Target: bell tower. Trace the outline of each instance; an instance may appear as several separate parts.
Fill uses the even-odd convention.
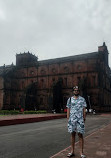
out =
[[[109,65],[108,61],[108,57],[109,53],[106,45],[104,41],[103,44],[103,45],[98,47],[98,52],[101,53],[102,57],[103,55],[103,59],[106,65],[108,66]]]
[[[31,53],[27,52],[28,53],[23,52],[25,53],[16,54],[16,66],[33,66],[37,65],[38,57],[37,57]]]

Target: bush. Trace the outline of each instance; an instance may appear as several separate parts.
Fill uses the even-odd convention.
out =
[[[19,114],[19,111],[15,110],[0,110],[0,114],[3,115],[14,115]]]
[[[46,110],[32,111],[27,111],[21,112],[17,110],[0,110],[0,115],[11,115],[24,114],[44,114],[48,112]]]
[[[38,111],[24,111],[24,114],[43,114],[48,112],[45,110],[40,110]]]

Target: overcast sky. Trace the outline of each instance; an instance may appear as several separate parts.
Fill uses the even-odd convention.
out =
[[[55,58],[67,56],[87,53],[91,52],[98,51],[98,46],[101,46],[103,43],[105,41],[109,51],[109,64],[111,68],[111,59],[110,61],[111,55],[111,0],[0,0],[0,67],[4,64],[9,65],[13,62],[15,65],[16,58],[16,54],[22,53],[28,51],[38,56],[39,60]]]

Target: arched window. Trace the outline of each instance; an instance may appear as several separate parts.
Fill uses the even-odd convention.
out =
[[[93,84],[94,88],[96,85],[96,76],[92,76]]]
[[[34,71],[31,70],[30,73],[30,75],[34,75]]]
[[[64,83],[67,88],[67,78],[64,78]]]
[[[46,73],[44,69],[43,69],[39,72],[43,75]]]
[[[44,83],[44,79],[41,79],[41,82]]]
[[[56,69],[54,68],[52,68],[52,72],[55,73],[56,71]]]
[[[69,72],[69,69],[66,65],[64,68],[64,72],[67,72],[65,73]]]
[[[43,97],[40,97],[40,104],[43,104]]]
[[[45,88],[45,83],[44,79],[41,79],[41,88]]]
[[[81,77],[80,76],[77,77],[78,81],[79,83],[81,79]]]
[[[31,84],[32,83],[35,81],[31,80]]]
[[[78,70],[81,70],[82,68],[81,64],[80,66],[79,64],[77,67]]]
[[[22,82],[22,88],[26,87],[25,86],[25,84],[23,80]]]

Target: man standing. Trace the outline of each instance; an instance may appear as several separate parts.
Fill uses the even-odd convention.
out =
[[[75,148],[75,136],[77,132],[79,137],[80,150],[80,154],[81,158],[85,158],[86,157],[83,152],[84,139],[83,138],[84,130],[84,126],[86,115],[86,102],[84,98],[79,95],[80,91],[78,86],[77,86],[73,87],[73,89],[74,96],[72,96],[72,97],[68,99],[67,104],[67,111],[68,127],[68,132],[72,133],[71,134],[71,153],[68,154],[67,157],[71,157],[75,156],[74,150]]]

